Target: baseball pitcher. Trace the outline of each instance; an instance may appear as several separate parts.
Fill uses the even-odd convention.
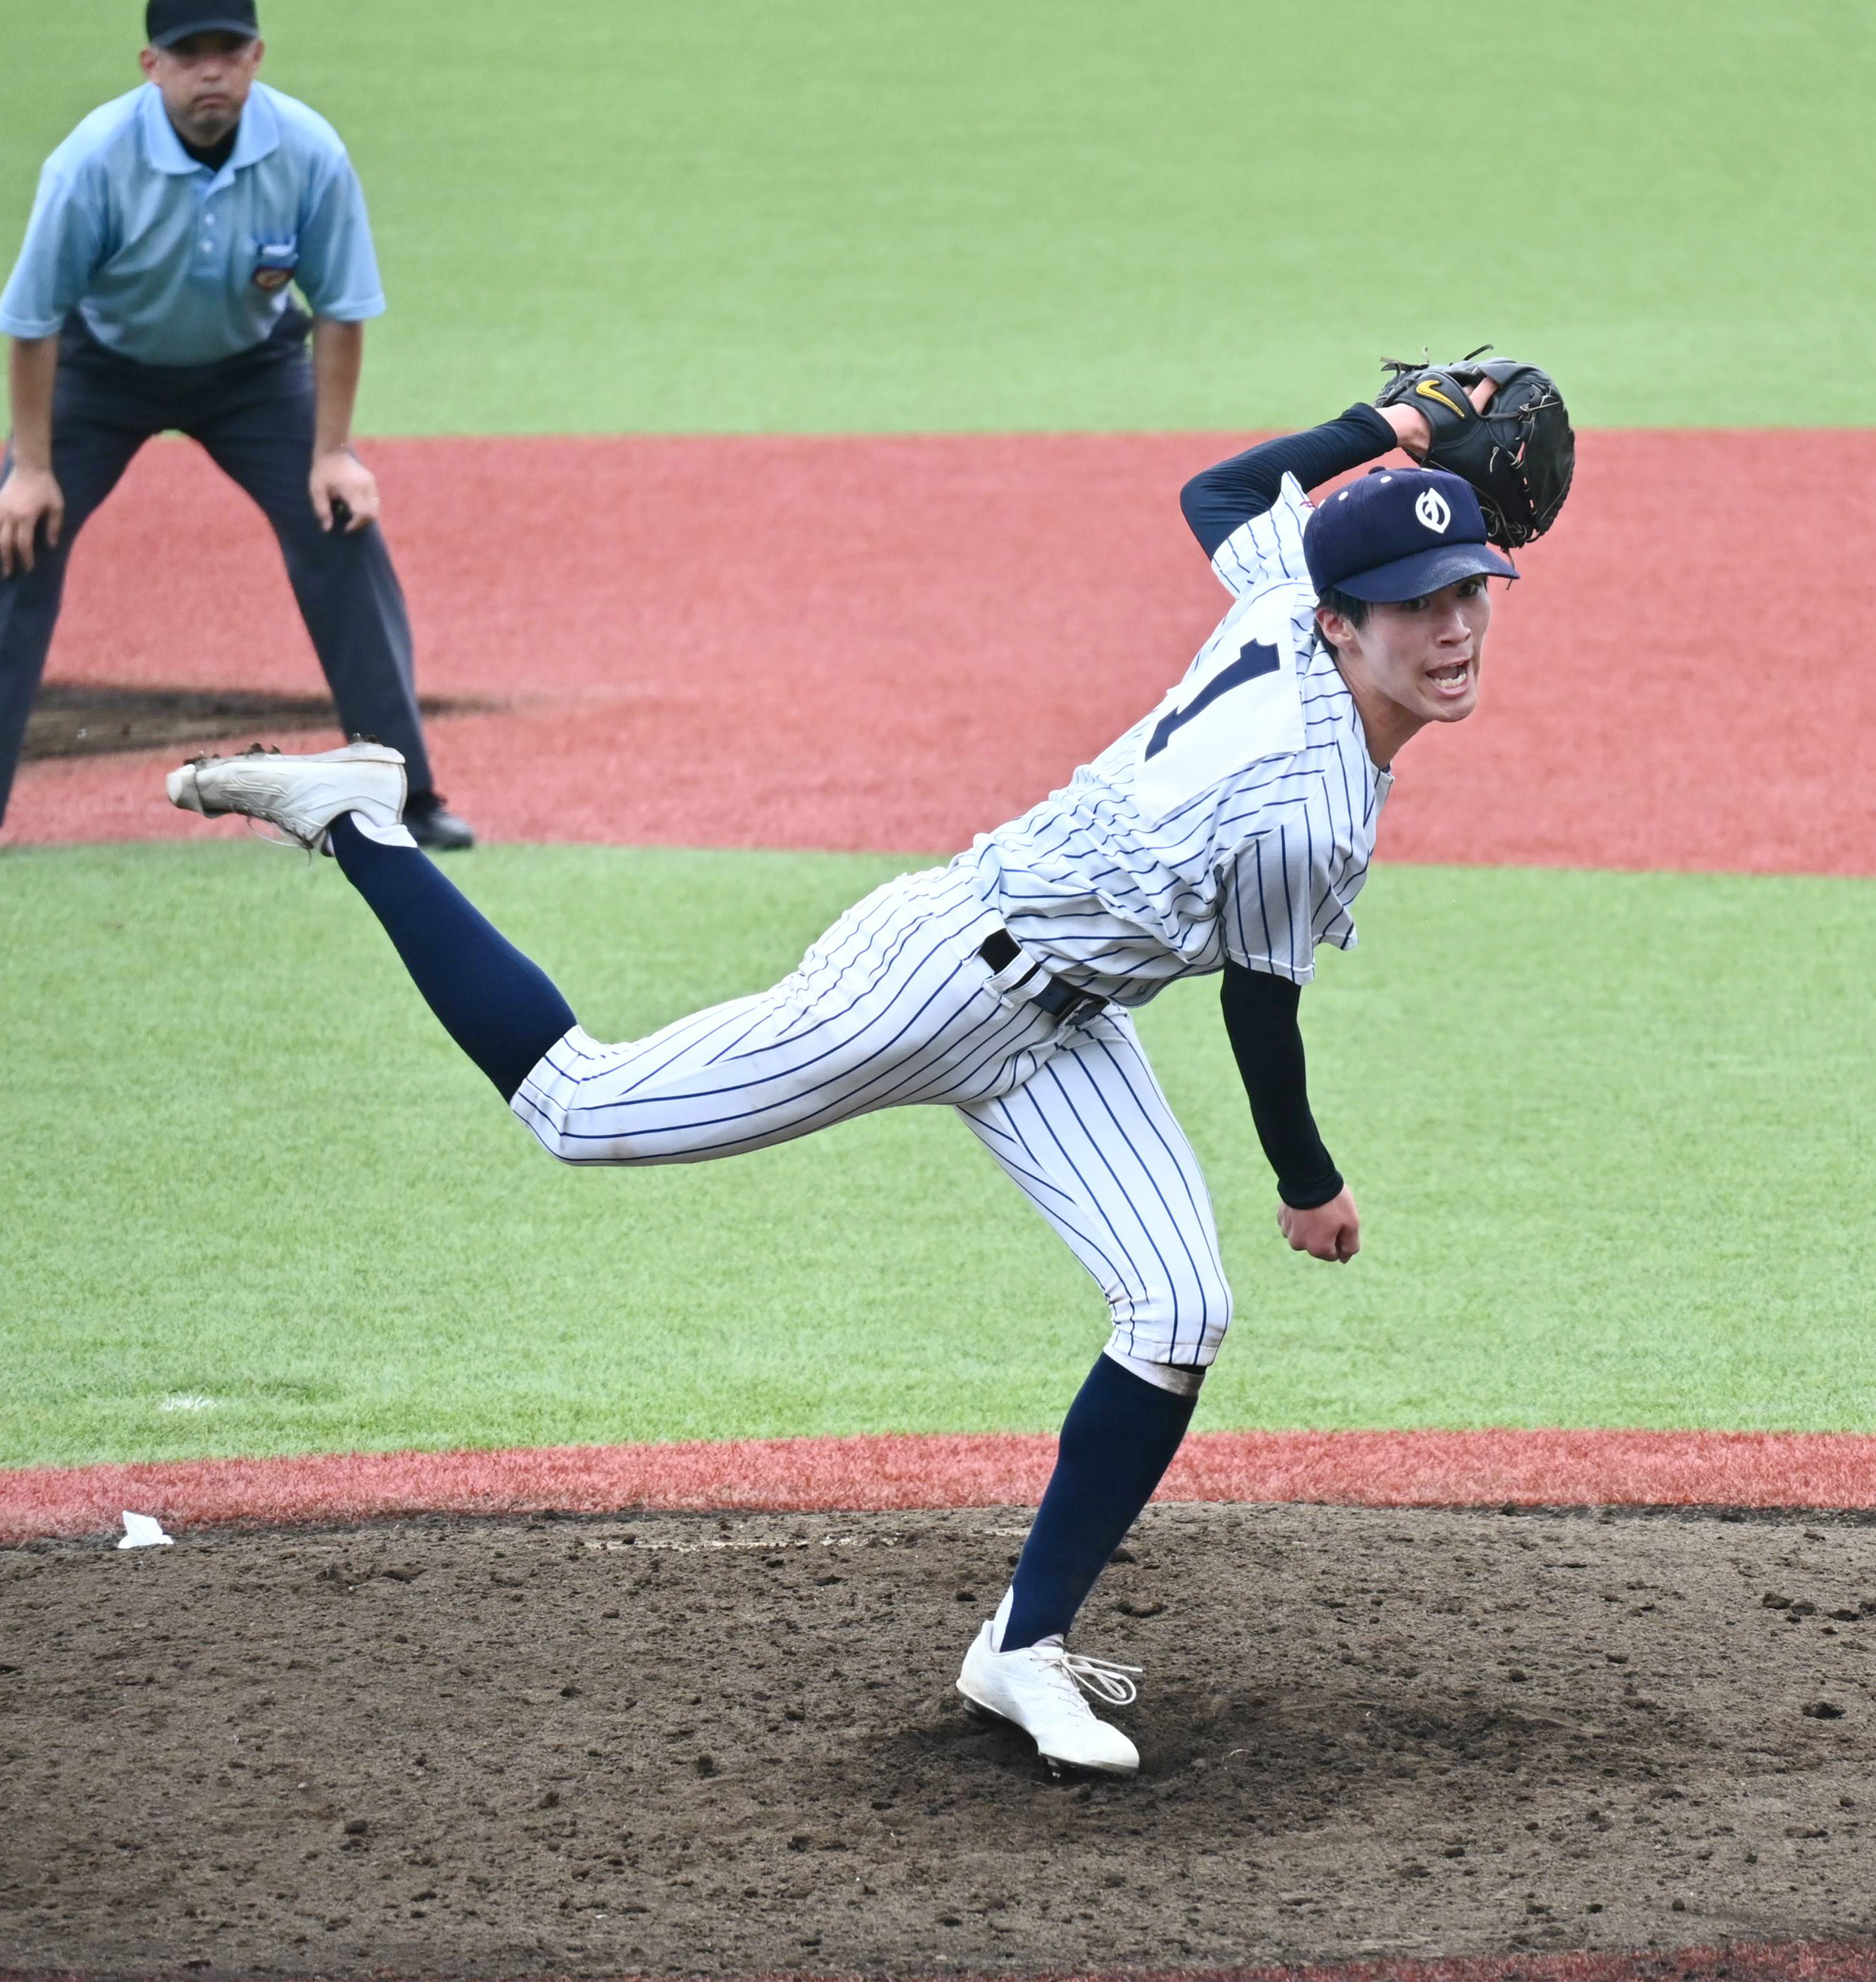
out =
[[[896,879],[848,911],[781,983],[620,1044],[591,1038],[545,973],[505,941],[417,847],[401,820],[406,771],[396,751],[367,741],[309,758],[265,752],[194,759],[168,779],[172,802],[207,816],[242,813],[329,855],[376,913],[435,1016],[548,1151],[568,1163],[631,1166],[700,1161],[767,1147],[872,1109],[921,1103],[952,1106],[1100,1284],[1112,1334],[1065,1418],[1055,1471],[1008,1590],[967,1651],[957,1686],[971,1703],[1022,1727],[1051,1763],[1124,1773],[1138,1768],[1135,1745],[1088,1703],[1130,1704],[1136,1670],[1069,1652],[1065,1640],[1078,1610],[1172,1460],[1232,1313],[1205,1181],[1141,1050],[1131,1014],[1175,979],[1218,973],[1225,1022],[1278,1194],[1278,1223],[1292,1248],[1346,1263],[1361,1243],[1357,1205],[1317,1129],[1308,1099],[1298,1006],[1321,943],[1347,949],[1398,753],[1425,725],[1462,721],[1476,706],[1494,579],[1517,576],[1501,552],[1548,528],[1568,489],[1574,442],[1554,385],[1532,366],[1401,366],[1378,402],[1235,456],[1187,485],[1182,507],[1233,602],[1178,685],[1067,785],[945,866]],[[1312,507],[1304,492],[1400,449],[1424,465],[1384,462]]]

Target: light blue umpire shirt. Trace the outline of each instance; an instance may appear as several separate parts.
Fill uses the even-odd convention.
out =
[[[287,305],[288,285],[296,283],[316,316],[362,322],[386,309],[361,186],[342,142],[327,121],[301,102],[257,82],[244,108],[232,155],[218,173],[195,162],[182,148],[155,85],[148,83],[92,112],[45,162],[22,252],[0,300],[0,332],[26,339],[54,335],[75,306],[100,342],[124,357],[152,365],[198,365],[229,357],[265,341]]]

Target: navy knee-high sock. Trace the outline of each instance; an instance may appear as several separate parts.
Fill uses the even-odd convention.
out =
[[[1078,1394],[1062,1427],[1056,1466],[1014,1573],[1011,1608],[1003,1631],[1001,1650],[1016,1650],[1067,1630],[1099,1575],[1153,1493],[1183,1438],[1197,1401],[1148,1383],[1104,1353]]]
[[[572,1010],[546,974],[504,938],[424,854],[413,848],[386,846],[364,835],[348,812],[330,828],[330,845],[342,871],[376,913],[422,995],[452,1037],[489,1078],[506,1100],[511,1099],[529,1070],[575,1023]]]

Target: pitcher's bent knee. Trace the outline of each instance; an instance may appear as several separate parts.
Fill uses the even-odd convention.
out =
[[[581,1089],[594,1076],[616,1065],[618,1049],[601,1046],[576,1025],[555,1042],[525,1077],[509,1102],[510,1108],[551,1156],[570,1165],[624,1165],[654,1160],[636,1152],[629,1137],[596,1133],[590,1109],[581,1106]]]
[[[629,1137],[596,1132],[586,1125],[591,1117],[578,1110],[569,1110],[529,1094],[525,1083],[510,1106],[548,1154],[561,1163],[576,1166],[647,1166],[673,1161],[668,1154],[648,1153]]]
[[[1214,1263],[1207,1260],[1198,1273],[1181,1276],[1178,1283],[1158,1286],[1112,1301],[1114,1328],[1109,1348],[1127,1358],[1185,1369],[1205,1369],[1215,1360],[1234,1316],[1234,1298],[1228,1283]]]

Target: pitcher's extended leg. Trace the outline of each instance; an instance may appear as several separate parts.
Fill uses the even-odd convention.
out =
[[[404,759],[394,748],[362,739],[332,752],[294,756],[258,747],[234,756],[194,758],[167,777],[170,802],[208,817],[234,815],[267,823],[309,852],[329,853],[379,918],[421,993],[450,1034],[510,1102],[529,1071],[556,1041],[575,1027],[572,1013],[547,976],[507,942],[418,849],[401,819],[408,786]]]
[[[362,739],[335,752],[295,756],[265,750],[195,759],[168,776],[171,802],[208,817],[233,814],[267,822],[307,849],[329,851],[375,911],[433,1012],[549,1152],[568,1163],[635,1165],[696,1162],[765,1147],[882,1106],[978,1102],[1026,1079],[1054,1045],[1054,1023],[1028,1003],[1007,999],[981,947],[993,919],[967,879],[946,869],[899,877],[855,906],[811,949],[796,971],[770,989],[695,1013],[639,1039],[606,1045],[588,1037],[550,980],[495,930],[412,844],[399,816],[406,784],[402,757],[389,747]]]

